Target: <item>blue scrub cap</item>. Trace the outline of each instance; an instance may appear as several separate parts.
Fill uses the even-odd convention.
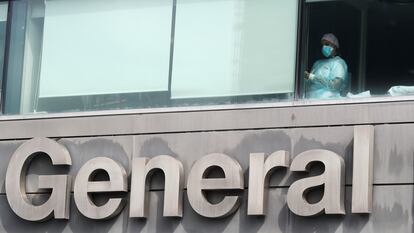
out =
[[[324,35],[323,36],[321,40],[325,40],[330,42],[338,48],[339,48],[339,42],[337,38],[334,34],[330,33],[328,33]]]

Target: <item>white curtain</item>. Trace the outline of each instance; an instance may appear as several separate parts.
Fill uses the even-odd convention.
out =
[[[172,0],[45,0],[45,12],[42,57],[40,77],[39,97],[49,97],[72,96],[101,94],[168,91],[168,83],[172,13]]]
[[[0,22],[3,22],[7,21],[8,9],[8,2],[0,2]]]

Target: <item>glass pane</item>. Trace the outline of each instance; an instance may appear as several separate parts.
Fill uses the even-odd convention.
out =
[[[5,50],[6,30],[7,24],[8,6],[8,2],[0,2],[0,77],[0,101],[2,97],[1,92],[2,94],[2,86],[3,74],[4,60]],[[2,102],[1,100],[0,103]]]
[[[175,30],[175,39],[172,81],[172,99],[211,97],[275,94],[292,94],[294,89],[297,17],[298,1],[288,0],[260,0],[256,1],[242,0],[220,0],[216,1],[204,0],[199,1],[187,0],[178,0]]]
[[[414,24],[414,1],[400,1],[399,5],[397,1],[390,1],[389,2],[371,4],[367,11],[367,27],[366,32],[367,36],[366,43],[366,66],[365,70],[366,78],[361,84],[365,91],[370,91],[372,95],[389,95],[393,96],[414,95],[414,65],[412,53],[414,55],[414,32],[413,28]]]
[[[303,18],[302,59],[302,97],[314,99],[349,98],[368,98],[374,96],[389,96],[414,95],[414,68],[411,57],[414,50],[412,43],[414,36],[412,28],[414,24],[414,5],[412,1],[398,1],[394,0],[382,1],[362,0],[358,1],[350,0],[340,1],[306,1]],[[336,38],[331,36],[326,41],[323,36],[331,32]],[[330,49],[325,47],[332,47],[333,52],[329,53]],[[339,77],[340,85],[335,84]]]
[[[171,1],[159,0],[124,0],[120,1],[106,0],[45,0],[45,14],[42,57],[40,80],[39,98],[52,97],[144,92],[161,91],[168,91],[168,78],[170,47],[171,21],[172,8]]]
[[[169,0],[24,0],[13,2],[12,43],[12,57],[9,61],[9,66],[14,73],[9,72],[8,79],[10,86],[7,93],[8,101],[6,113],[12,114],[38,112],[84,111],[89,110],[152,107],[164,106],[168,97],[170,52],[173,2]],[[22,67],[16,64],[22,62]]]

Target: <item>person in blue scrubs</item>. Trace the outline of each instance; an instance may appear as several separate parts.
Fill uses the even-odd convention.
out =
[[[321,40],[322,48],[322,53],[325,58],[315,62],[312,68],[311,72],[305,71],[306,87],[305,97],[311,99],[321,99],[340,98],[343,91],[347,88],[348,78],[348,68],[346,63],[339,55],[338,57],[339,42],[336,36],[332,33],[328,33],[323,36]]]

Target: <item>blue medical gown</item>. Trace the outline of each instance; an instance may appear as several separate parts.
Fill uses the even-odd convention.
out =
[[[336,57],[327,59],[318,60],[313,66],[311,72],[315,77],[311,80],[306,80],[306,97],[313,99],[322,99],[337,98],[341,97],[341,92],[347,88],[348,78],[348,68],[346,63],[341,57],[337,56]],[[333,85],[329,85],[337,78],[342,79],[341,85],[337,87],[333,87]]]

